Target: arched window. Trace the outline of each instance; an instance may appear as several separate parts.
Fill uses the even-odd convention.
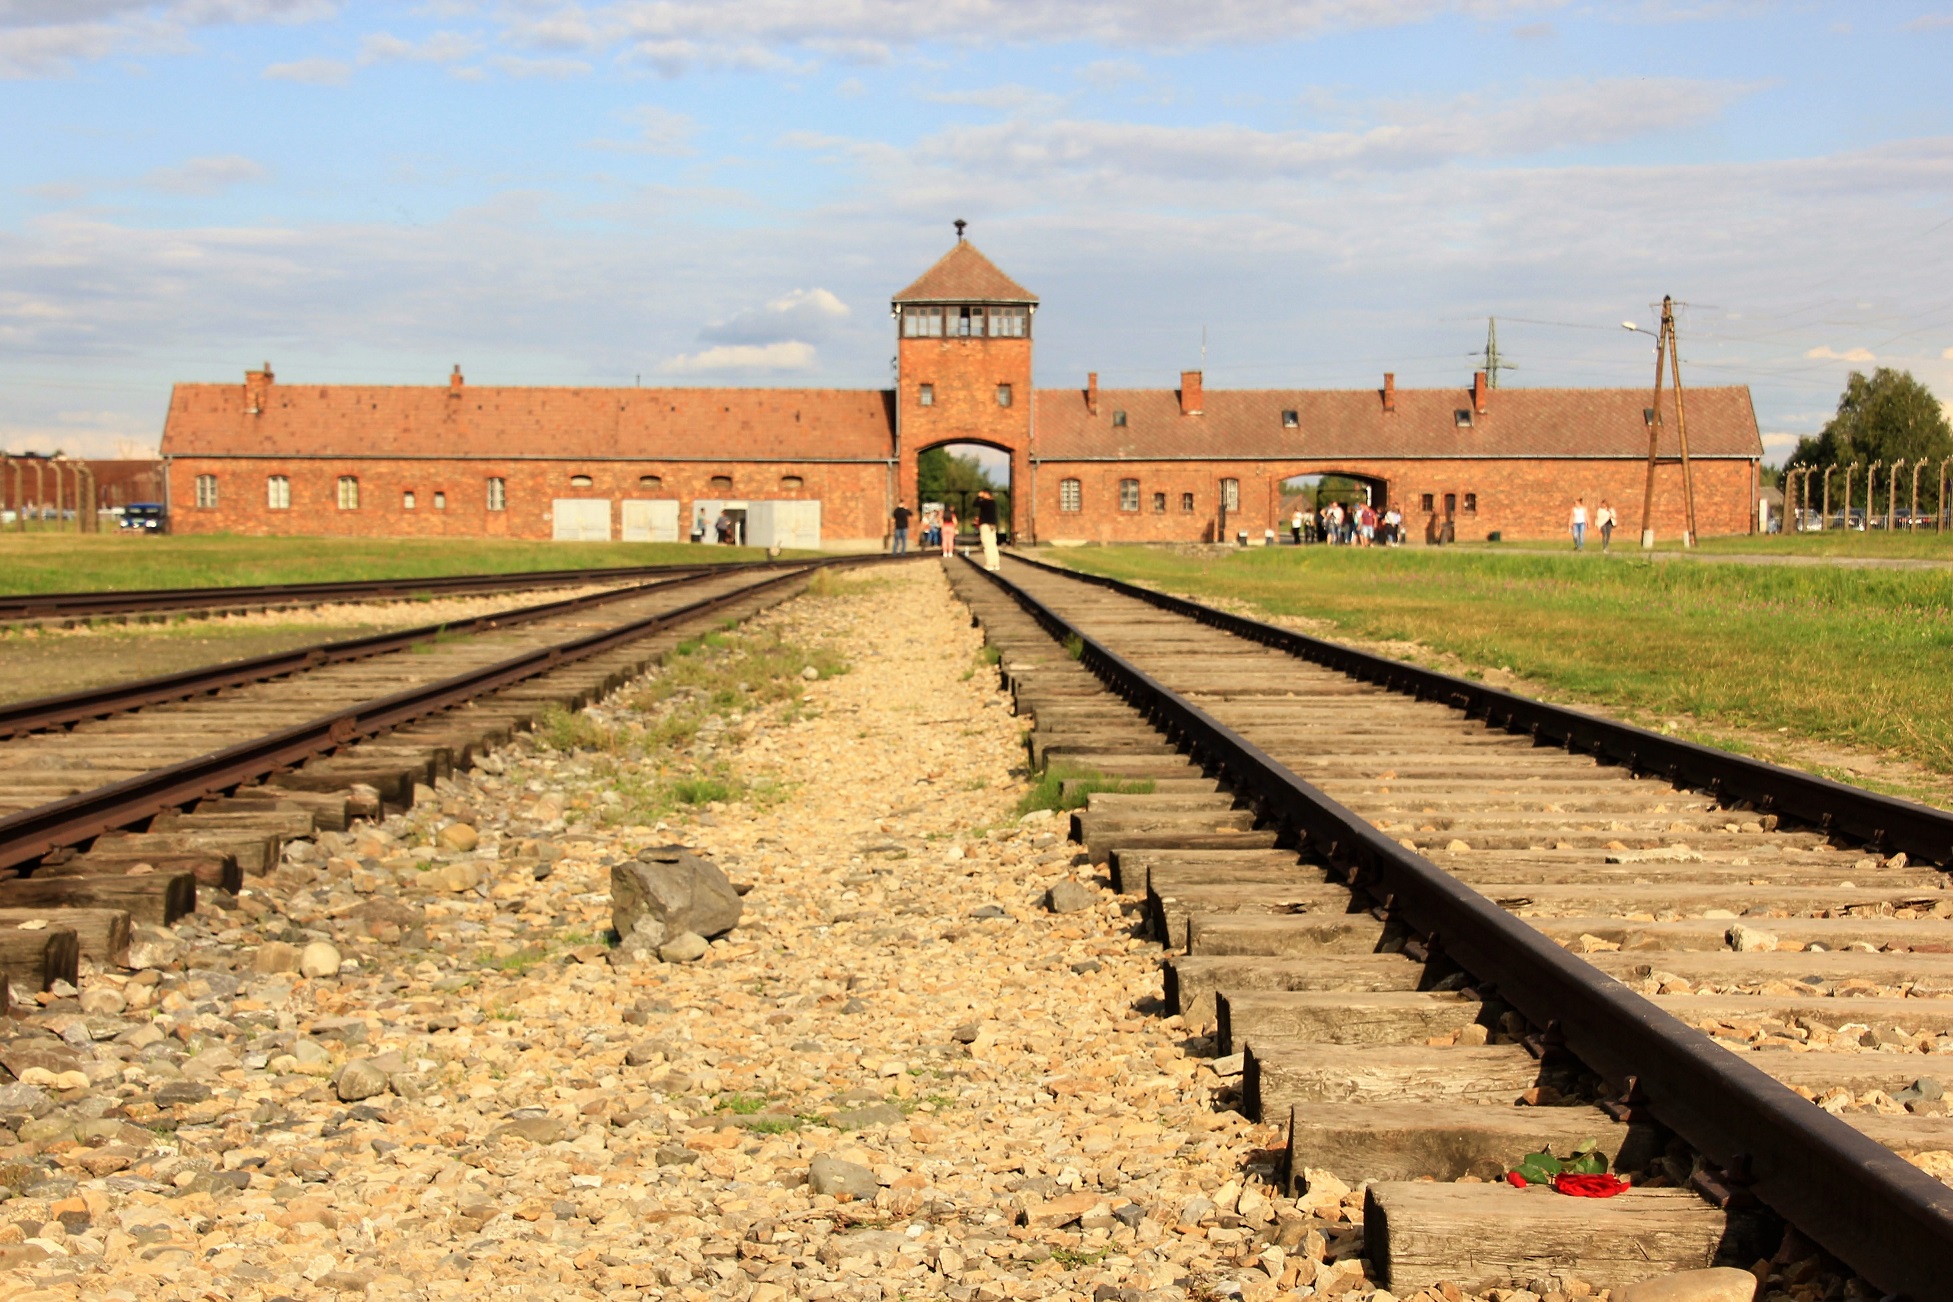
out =
[[[1140,487],[1138,479],[1121,479],[1119,483],[1119,510],[1124,511],[1138,511],[1140,506]]]
[[[1082,484],[1078,478],[1065,478],[1060,481],[1060,511],[1074,513],[1082,510]]]
[[[593,480],[591,476],[583,474],[571,475],[570,483],[573,488],[589,488],[593,486]]]
[[[804,477],[797,475],[781,476],[780,487],[782,491],[796,492],[801,490],[804,486]]]
[[[662,477],[654,474],[640,476],[638,482],[639,488],[645,490],[657,490],[663,487]]]
[[[501,477],[489,477],[486,481],[486,503],[488,511],[502,511],[506,509],[506,479]]]
[[[710,478],[709,485],[712,491],[718,493],[730,493],[733,488],[733,481],[731,477],[726,475],[715,475]]]
[[[340,476],[337,481],[337,506],[343,510],[356,510],[359,506],[359,482],[355,476]]]
[[[267,478],[267,507],[272,510],[288,510],[290,506],[290,482],[288,477],[283,475],[272,475]]]

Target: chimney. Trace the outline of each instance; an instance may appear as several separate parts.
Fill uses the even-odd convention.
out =
[[[1481,414],[1486,413],[1488,392],[1487,379],[1487,373],[1483,370],[1475,372],[1472,386],[1474,411]]]
[[[1200,370],[1181,372],[1180,403],[1182,416],[1203,414],[1203,376]]]
[[[1099,413],[1099,395],[1098,376],[1097,372],[1090,372],[1088,376],[1086,395],[1088,414],[1095,416]]]
[[[1382,405],[1384,413],[1394,413],[1396,409],[1396,396],[1394,372],[1385,372],[1382,393]]]
[[[460,364],[454,364],[449,380],[449,391],[451,396],[458,396],[464,385],[464,380]]]
[[[246,372],[245,382],[246,414],[259,415],[267,405],[269,392],[274,382],[274,375],[270,363],[266,360],[261,370]]]

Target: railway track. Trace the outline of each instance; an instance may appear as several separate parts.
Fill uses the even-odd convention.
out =
[[[70,624],[105,618],[197,616],[280,609],[329,603],[410,600],[432,597],[453,597],[605,584],[628,584],[735,566],[701,563],[489,574],[468,574],[395,579],[116,591],[90,591],[0,596],[0,624],[33,622]]]
[[[1953,857],[1953,815],[1568,711],[1124,585],[1013,558],[997,576],[958,566],[952,576],[998,650],[1019,711],[1034,718],[1033,762],[1077,774],[1065,785],[1088,796],[1073,829],[1124,892],[1145,894],[1153,933],[1166,944],[1169,1009],[1212,1034],[1220,1068],[1240,1070],[1239,1107],[1258,1119],[1287,1122],[1291,1187],[1367,1184],[1363,1248],[1375,1279],[1400,1295],[1445,1284],[1578,1291],[1692,1266],[1786,1264],[1785,1222],[1887,1294],[1952,1297],[1953,1192],[1900,1155],[1953,1150],[1935,1069],[1953,1042],[1953,899],[1936,864]],[[1526,1153],[1587,1149],[1636,1187],[1603,1202],[1500,1181]]]
[[[741,618],[799,592],[813,571],[832,560],[698,571],[476,620],[464,629],[419,628],[7,708],[0,754],[0,1000],[9,988],[50,993],[74,985],[84,963],[121,964],[146,926],[165,926],[196,908],[198,889],[237,892],[245,875],[275,866],[284,843],[413,802],[415,789],[468,762],[553,706],[573,709],[635,673],[686,634]]]

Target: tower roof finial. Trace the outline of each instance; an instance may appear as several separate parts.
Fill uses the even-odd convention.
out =
[[[958,218],[953,222],[957,235],[958,243],[962,242],[965,238],[964,233],[965,229],[968,224],[966,220]]]

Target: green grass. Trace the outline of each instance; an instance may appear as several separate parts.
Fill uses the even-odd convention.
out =
[[[1953,533],[1935,534],[1931,530],[1850,532],[1835,529],[1816,533],[1784,535],[1738,535],[1704,538],[1694,550],[1705,556],[1744,556],[1837,559],[1898,559],[1933,560],[1953,564]],[[1474,552],[1571,552],[1570,541],[1530,541],[1495,544],[1474,541],[1458,543],[1459,549]],[[1623,558],[1641,555],[1638,535],[1616,531],[1613,556]],[[1664,555],[1686,553],[1677,536],[1657,538],[1655,551]],[[1598,551],[1597,540],[1589,535],[1588,554]]]
[[[687,544],[534,542],[478,539],[353,539],[293,537],[251,538],[226,535],[131,537],[118,535],[20,534],[0,529],[0,594],[231,586],[593,568],[764,559],[762,548],[700,548]]]
[[[1150,794],[1156,787],[1151,779],[1119,779],[1107,777],[1096,770],[1061,761],[1048,764],[1035,785],[1019,799],[1015,812],[1020,816],[1042,809],[1065,811],[1085,807],[1090,794],[1105,792],[1128,794]],[[1076,784],[1069,795],[1063,789],[1068,779]]]
[[[1083,570],[1146,582],[1170,591],[1243,601],[1265,612],[1320,618],[1337,634],[1372,640],[1413,642],[1456,656],[1471,666],[1507,669],[1565,699],[1599,704],[1646,725],[1733,727],[1881,752],[1953,774],[1953,696],[1948,668],[1953,647],[1953,579],[1940,570],[1673,564],[1620,555],[1609,558],[1405,549],[1258,549],[1216,557],[1188,557],[1149,549],[1099,548],[1063,552],[1057,559]]]

